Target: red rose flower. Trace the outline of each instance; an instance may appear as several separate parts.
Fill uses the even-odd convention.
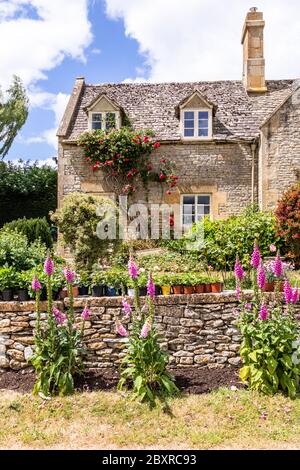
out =
[[[149,139],[146,135],[143,140],[144,143],[148,143],[149,141]]]
[[[159,142],[155,142],[153,145],[153,146],[155,149],[159,148],[161,144]]]
[[[160,181],[165,181],[167,177],[165,174],[161,173],[159,176]]]

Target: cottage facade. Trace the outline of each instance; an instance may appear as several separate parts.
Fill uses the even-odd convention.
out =
[[[263,37],[264,25],[263,14],[253,7],[247,14],[242,33],[243,59],[243,76],[241,81],[230,81],[175,83],[108,84],[94,85],[86,84],[84,78],[77,79],[58,132],[59,146],[58,173],[58,200],[60,206],[65,195],[75,191],[113,196],[113,192],[108,180],[99,172],[93,173],[85,161],[82,148],[78,146],[78,139],[85,130],[117,128],[130,122],[134,129],[153,129],[161,147],[155,150],[154,161],[163,158],[170,159],[176,163],[179,184],[169,196],[159,183],[150,185],[150,202],[178,203],[181,208],[181,216],[187,224],[206,214],[215,219],[238,213],[250,203],[257,202],[261,209],[273,209],[282,192],[300,178],[300,80],[265,80],[264,42]],[[143,193],[138,193],[135,198],[143,200]]]

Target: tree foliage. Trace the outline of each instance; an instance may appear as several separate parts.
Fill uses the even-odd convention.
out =
[[[26,217],[26,218],[49,217],[49,211],[55,210],[57,206],[57,170],[49,166],[45,165],[40,167],[36,162],[24,162],[21,160],[17,163],[0,161],[0,225],[15,219]]]
[[[28,101],[25,90],[19,78],[14,76],[12,84],[7,93],[9,95],[5,101],[0,89],[0,158],[4,158],[8,152],[18,132],[25,123],[28,115]]]
[[[39,240],[43,243],[49,248],[53,247],[52,246],[52,239],[49,225],[45,217],[43,218],[35,218],[28,219],[24,218],[11,221],[4,226],[5,229],[14,230],[25,235],[30,243],[36,241],[34,240]]]

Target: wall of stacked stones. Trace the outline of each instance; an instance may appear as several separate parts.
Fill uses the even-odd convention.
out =
[[[162,346],[169,352],[170,366],[189,367],[221,367],[227,365],[237,365],[239,361],[239,353],[240,335],[236,326],[237,316],[237,302],[233,293],[224,293],[220,294],[202,294],[156,297],[156,319],[158,331],[161,335]],[[115,331],[115,318],[122,319],[121,298],[116,297],[106,298],[75,298],[76,321],[80,322],[80,315],[87,302],[91,312],[91,318],[85,323],[84,337],[87,353],[85,362],[88,369],[117,367],[125,353],[127,340],[118,336]],[[0,302],[0,370],[10,369],[17,370],[28,367],[27,359],[32,353],[34,347],[35,305],[33,301],[26,302]],[[67,309],[68,299],[63,302],[57,302],[57,307],[63,311]],[[41,302],[41,311],[46,312],[46,302]],[[42,321],[46,320],[46,313],[42,313]]]

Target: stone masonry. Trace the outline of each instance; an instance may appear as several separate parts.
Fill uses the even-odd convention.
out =
[[[189,367],[221,367],[228,364],[239,365],[239,354],[240,336],[236,326],[237,315],[236,313],[237,303],[234,293],[200,294],[176,296],[156,297],[156,315],[157,329],[162,335],[162,345],[170,354],[170,366]],[[121,318],[121,297],[101,298],[91,298],[75,298],[75,309],[78,322],[80,314],[87,302],[92,314],[85,326],[84,338],[88,353],[86,359],[86,365],[87,369],[117,367],[125,352],[127,339],[119,337],[115,331],[115,318]],[[34,301],[22,302],[0,302],[0,370],[10,369],[17,370],[28,367],[27,358],[31,355],[34,341],[33,336],[36,315]],[[65,303],[57,302],[57,307],[64,311],[68,304],[68,298]],[[46,311],[46,302],[41,302],[41,312]],[[47,316],[43,313],[42,320]]]

